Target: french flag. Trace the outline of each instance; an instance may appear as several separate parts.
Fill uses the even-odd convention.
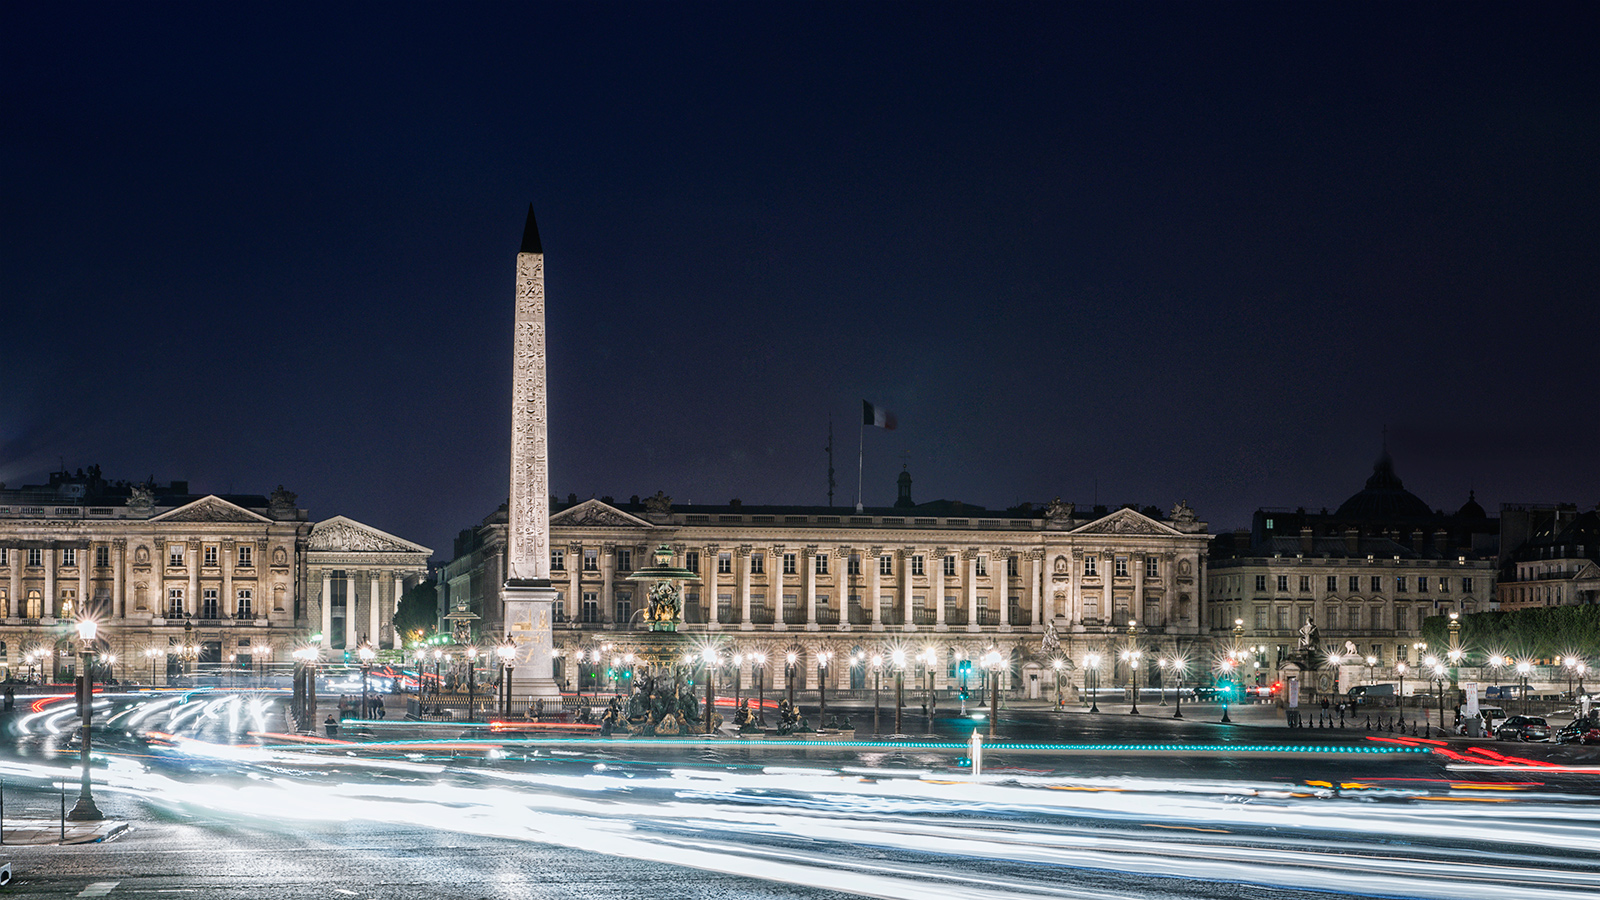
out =
[[[863,425],[879,427],[888,430],[894,430],[897,424],[895,416],[890,412],[863,399]]]

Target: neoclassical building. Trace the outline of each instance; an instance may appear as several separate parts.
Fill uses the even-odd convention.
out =
[[[1237,628],[1241,645],[1266,648],[1262,671],[1271,673],[1295,651],[1301,629],[1309,618],[1319,628],[1323,648],[1373,660],[1387,670],[1399,662],[1416,663],[1422,623],[1429,616],[1487,611],[1494,602],[1499,525],[1472,497],[1454,514],[1434,509],[1404,487],[1387,452],[1383,453],[1365,486],[1334,510],[1261,509],[1254,514],[1251,532],[1218,536],[1207,586],[1209,628],[1218,635]]]
[[[231,666],[242,669],[289,661],[289,652],[318,632],[329,651],[355,646],[364,637],[396,647],[392,624],[397,598],[406,585],[424,576],[430,550],[341,517],[314,523],[282,487],[269,496],[194,494],[183,481],[161,485],[106,482],[93,466],[87,471],[53,473],[47,484],[0,491],[0,671],[21,678],[26,668],[53,678],[74,665],[74,620],[87,613],[100,623],[100,650],[117,658],[112,672],[122,680],[161,681],[181,672]]]
[[[1180,503],[1167,515],[1154,508],[1080,511],[1068,502],[999,512],[952,502],[909,504],[909,476],[902,475],[900,506],[859,511],[824,507],[674,505],[665,495],[619,503],[605,499],[556,503],[551,516],[551,577],[561,592],[554,621],[559,680],[569,689],[590,681],[590,666],[573,667],[577,654],[625,655],[644,604],[643,588],[627,576],[650,563],[657,546],[669,547],[673,564],[699,573],[686,587],[682,630],[743,658],[743,683],[754,684],[753,658],[767,657],[766,685],[782,685],[787,654],[795,653],[797,686],[812,689],[825,672],[830,689],[862,688],[866,673],[849,659],[903,648],[922,678],[921,654],[937,653],[933,676],[939,689],[956,687],[960,664],[997,649],[1006,660],[1005,687],[1033,694],[1054,690],[1053,660],[1062,660],[1069,684],[1082,684],[1082,661],[1091,651],[1114,657],[1129,641],[1130,625],[1151,666],[1162,652],[1190,655],[1204,634],[1202,594],[1210,535],[1188,506]],[[490,641],[501,632],[499,590],[504,581],[504,509],[458,537],[455,558],[442,569],[439,614],[462,607],[479,616],[478,629]],[[1114,678],[1109,662],[1102,666],[1101,679]]]

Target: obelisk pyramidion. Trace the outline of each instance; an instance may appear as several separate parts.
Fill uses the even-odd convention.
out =
[[[548,481],[544,271],[542,246],[531,203],[517,260],[514,332],[511,465],[508,540],[508,579],[504,588],[504,623],[516,652],[511,682],[514,704],[526,704],[536,699],[559,701],[560,693],[553,676],[552,643],[552,603],[558,597],[549,580],[549,485]]]

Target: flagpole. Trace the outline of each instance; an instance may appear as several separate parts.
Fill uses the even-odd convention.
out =
[[[862,424],[858,425],[858,486],[857,499],[855,509],[858,514],[862,513],[864,509],[862,501],[862,474],[864,455],[864,419]]]

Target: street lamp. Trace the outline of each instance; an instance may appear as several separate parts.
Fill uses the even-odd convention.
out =
[[[1403,726],[1404,718],[1404,680],[1407,669],[1407,664],[1402,660],[1396,663],[1395,668],[1398,678],[1398,692],[1397,703],[1399,710],[1400,720]]]
[[[934,733],[932,724],[936,706],[936,696],[934,691],[935,673],[938,657],[937,651],[930,646],[924,652],[925,671],[927,679],[926,684],[926,723],[928,734]]]
[[[165,654],[153,647],[149,647],[143,651],[145,657],[149,660],[151,668],[151,678],[150,683],[153,688],[157,682],[156,667],[156,659],[159,657],[164,657]]]
[[[479,651],[476,646],[467,646],[465,653],[467,664],[467,674],[468,704],[466,712],[466,718],[468,722],[475,721],[475,662]]]
[[[1175,706],[1173,717],[1181,719],[1183,715],[1181,711],[1181,685],[1186,666],[1186,660],[1181,657],[1173,658],[1171,668],[1175,678],[1174,708]]]
[[[264,677],[264,672],[265,658],[272,653],[272,647],[268,644],[254,644],[250,651],[256,662],[258,687]]]
[[[786,652],[786,666],[785,670],[788,699],[791,710],[795,710],[795,689],[794,682],[797,654],[793,651]]]
[[[1516,665],[1516,670],[1520,677],[1521,681],[1521,688],[1523,712],[1525,716],[1528,712],[1528,679],[1533,667],[1529,661],[1519,661]]]
[[[1140,715],[1137,704],[1139,689],[1137,678],[1137,672],[1141,654],[1140,650],[1135,649],[1124,651],[1120,656],[1129,668],[1130,692],[1132,696],[1132,705],[1130,715]]]
[[[894,733],[897,737],[902,734],[903,686],[903,679],[906,657],[904,650],[897,648],[892,651],[891,658],[895,673],[895,724]]]
[[[365,719],[370,718],[371,708],[369,697],[369,673],[376,654],[370,644],[363,643],[357,651],[362,678],[362,709],[360,718]]]
[[[736,724],[742,698],[742,667],[744,659],[744,654],[735,652],[731,657],[735,687],[734,707]]]
[[[1222,691],[1222,715],[1220,720],[1222,724],[1231,724],[1228,708],[1228,702],[1231,696],[1232,688],[1231,676],[1235,665],[1235,660],[1231,653],[1228,658],[1221,661],[1220,665],[1223,671],[1224,678],[1230,682]]]
[[[502,703],[501,702],[502,717],[507,719],[511,718],[512,696],[512,678],[516,653],[516,646],[508,635],[496,648],[496,653],[499,658],[502,670],[500,687]],[[580,681],[578,694],[580,710],[582,706],[581,700],[582,694]]]
[[[1063,668],[1063,660],[1058,657],[1052,660],[1052,667],[1054,671],[1055,681],[1055,689],[1057,710],[1061,711],[1063,707],[1063,699],[1061,693],[1061,676]]]
[[[1369,668],[1369,678],[1368,685],[1375,685],[1375,665],[1377,660],[1375,656],[1370,655],[1365,658],[1365,661]]]
[[[990,682],[990,693],[991,697],[989,723],[989,738],[994,739],[996,731],[996,723],[998,707],[999,673],[1002,662],[1001,654],[996,649],[992,649],[983,657],[983,662],[989,674]]]
[[[1091,713],[1098,713],[1097,696],[1098,667],[1101,659],[1098,653],[1090,653],[1085,657],[1086,667],[1085,674],[1091,700]]]
[[[766,656],[764,652],[758,652],[752,655],[754,669],[757,676],[758,686],[758,726],[765,727],[764,711],[764,675]]]
[[[1167,678],[1167,671],[1169,667],[1169,660],[1165,657],[1159,658],[1159,665],[1161,672],[1160,684],[1158,690],[1158,706],[1165,706],[1165,685]]]
[[[715,668],[718,661],[718,654],[714,648],[707,646],[702,654],[706,677],[705,694],[706,709],[704,719],[704,730],[708,736],[713,733],[714,686]]]
[[[1444,701],[1444,685],[1448,674],[1446,666],[1436,661],[1433,666],[1433,677],[1436,688],[1438,701],[1438,711],[1440,723],[1441,736],[1448,733],[1444,721],[1445,708]],[[1425,732],[1425,737],[1429,736]]]
[[[819,730],[825,727],[827,672],[827,667],[833,654],[827,650],[817,653],[817,660],[819,676],[819,720],[818,724]]]
[[[880,697],[882,669],[884,661],[881,654],[874,654],[870,659],[870,663],[874,677],[874,735],[881,735],[880,718]]]
[[[105,818],[94,802],[91,791],[90,767],[93,678],[91,668],[91,656],[97,631],[97,623],[92,619],[86,618],[78,621],[77,626],[82,664],[79,688],[82,734],[81,743],[81,783],[78,801],[66,817],[74,821],[97,821]]]

